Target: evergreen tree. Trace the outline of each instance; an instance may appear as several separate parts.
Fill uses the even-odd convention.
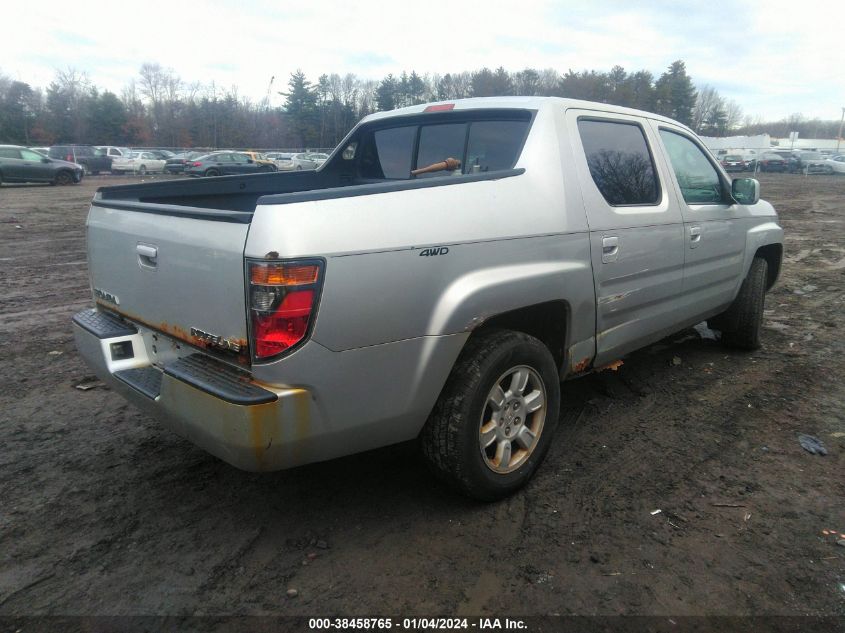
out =
[[[391,73],[379,84],[376,93],[376,103],[379,111],[394,110],[397,106],[397,82]]]
[[[318,142],[319,133],[318,126],[318,117],[317,96],[316,92],[302,71],[298,70],[292,74],[288,84],[289,93],[279,93],[286,97],[285,109],[293,128],[292,132],[300,147],[306,147],[312,143]],[[229,104],[229,109],[237,105]]]
[[[696,98],[696,91],[690,78],[686,72],[685,64],[680,59],[671,64],[659,79],[655,87],[656,97],[656,108],[659,113],[674,119],[686,125],[691,125],[693,121],[693,114]]]
[[[126,142],[124,137],[127,120],[126,108],[114,93],[107,91],[99,95],[95,91],[92,95],[88,112],[89,142],[99,144],[121,143]]]

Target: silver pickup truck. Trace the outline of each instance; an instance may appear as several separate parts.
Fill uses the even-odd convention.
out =
[[[319,170],[106,187],[96,192],[87,221],[90,278],[96,307],[73,317],[77,349],[105,382],[170,428],[228,463],[247,470],[274,470],[332,458],[416,438],[436,474],[471,496],[494,500],[524,485],[545,456],[559,417],[560,382],[604,367],[630,352],[704,319],[721,331],[724,343],[749,350],[758,347],[765,292],[774,284],[781,266],[783,233],[773,206],[759,199],[759,184],[753,179],[731,180],[691,130],[667,118],[635,110],[575,100],[513,97],[476,99],[417,106],[371,115],[358,124]]]

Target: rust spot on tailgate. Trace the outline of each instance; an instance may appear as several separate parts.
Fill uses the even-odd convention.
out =
[[[179,325],[172,325],[164,321],[155,324],[150,323],[127,311],[102,302],[97,300],[98,305],[107,310],[125,317],[130,320],[146,327],[187,343],[195,347],[208,351],[221,358],[236,361],[239,365],[250,366],[248,342],[246,339],[236,338],[228,339],[239,346],[240,351],[236,352],[223,349],[198,336],[192,335]]]

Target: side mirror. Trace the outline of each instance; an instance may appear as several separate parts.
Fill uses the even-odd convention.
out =
[[[732,197],[739,203],[745,205],[754,205],[760,200],[760,186],[758,180],[751,178],[739,178],[732,181]]]

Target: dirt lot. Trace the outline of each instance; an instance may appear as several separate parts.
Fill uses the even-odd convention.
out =
[[[481,505],[456,496],[433,482],[409,444],[286,472],[258,475],[237,471],[163,429],[105,388],[75,389],[91,375],[74,351],[69,317],[90,304],[85,259],[84,219],[94,188],[120,178],[91,178],[76,187],[25,186],[0,188],[0,352],[3,357],[0,398],[0,615],[45,614],[476,614],[845,614],[845,550],[821,530],[845,531],[845,345],[841,327],[845,282],[845,178],[762,174],[763,195],[778,207],[787,236],[784,275],[767,300],[765,349],[753,354],[729,352],[689,330],[630,356],[618,373],[606,372],[564,385],[564,420],[545,465],[525,491],[499,504]],[[798,445],[799,432],[819,436],[831,454],[811,456]]]

